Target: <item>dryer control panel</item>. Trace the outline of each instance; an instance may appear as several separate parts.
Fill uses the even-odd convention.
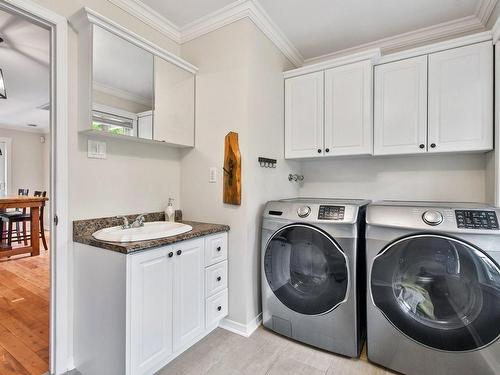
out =
[[[457,227],[467,229],[483,229],[498,230],[499,228],[497,217],[495,211],[477,210],[455,210],[455,214],[457,222]]]
[[[345,212],[345,206],[336,206],[324,205],[320,205],[318,213],[318,220],[344,220]]]

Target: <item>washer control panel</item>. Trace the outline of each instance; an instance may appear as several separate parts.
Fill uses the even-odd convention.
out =
[[[441,224],[443,220],[443,216],[441,212],[433,210],[428,210],[423,213],[422,218],[425,223],[429,225],[435,226]]]
[[[344,220],[345,212],[345,206],[336,206],[324,205],[320,205],[319,208],[318,216],[318,220]]]
[[[311,208],[308,206],[302,206],[297,209],[297,215],[302,218],[308,217],[311,211]]]
[[[475,210],[455,210],[455,214],[458,228],[473,229],[483,229],[498,230],[499,228],[497,217],[495,211]]]

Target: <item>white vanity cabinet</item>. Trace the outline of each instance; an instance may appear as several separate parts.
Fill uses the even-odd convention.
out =
[[[133,375],[153,374],[214,329],[228,313],[227,252],[227,232],[222,232],[128,255],[77,243],[75,245],[75,365],[79,371],[86,374]],[[221,254],[216,259],[213,254]]]
[[[493,149],[493,48],[491,42],[487,41],[382,64],[375,67],[374,114],[374,155],[480,151],[487,151]]]
[[[289,159],[347,155],[370,155],[372,151],[372,67],[370,59],[315,72],[289,77],[285,79],[285,157]],[[287,76],[292,73],[286,72]]]

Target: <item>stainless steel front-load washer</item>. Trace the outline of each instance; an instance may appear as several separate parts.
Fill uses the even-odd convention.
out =
[[[369,201],[357,200],[312,199],[303,198],[268,202],[263,215],[262,234],[262,285],[263,323],[265,327],[283,335],[320,348],[347,356],[358,357],[364,340],[363,320],[364,306],[364,294],[358,294],[359,286],[364,293],[364,263],[358,264],[364,260],[364,222],[365,208]]]
[[[500,233],[498,221],[499,209],[480,204],[459,203],[391,202],[381,202],[370,205],[367,210],[366,247],[368,280],[367,307],[367,352],[369,360],[405,374],[462,375],[476,374],[487,375],[500,374]]]

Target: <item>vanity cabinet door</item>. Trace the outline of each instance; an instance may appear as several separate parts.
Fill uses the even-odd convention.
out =
[[[468,151],[474,151],[489,150],[493,148],[493,47],[490,41],[436,53],[429,54],[429,152]]]
[[[324,155],[372,155],[372,65],[370,61],[363,61],[330,69],[325,71],[325,130]]]
[[[173,297],[174,259],[168,255],[172,250],[167,248],[145,252],[137,255],[131,255],[130,294],[129,306],[130,310],[130,374],[139,374],[150,373],[157,370],[157,366],[166,360],[173,353],[172,330],[173,314],[172,301]]]
[[[285,157],[289,159],[294,158],[300,158],[319,157],[323,155],[324,111],[324,85],[323,72],[321,71],[286,79],[285,82]]]
[[[174,290],[173,303],[174,309],[173,313],[174,329],[173,336],[174,350],[192,344],[193,340],[203,333],[205,328],[205,312],[204,305],[205,299],[204,274],[205,270],[204,259],[204,239],[198,239],[179,243],[180,244],[174,246]]]
[[[427,56],[425,55],[380,65],[375,67],[374,114],[374,155],[380,155],[426,153],[427,149]]]
[[[154,61],[154,133],[153,131],[154,140],[165,142],[181,146],[194,147],[195,125],[195,75],[159,57],[155,56]]]

